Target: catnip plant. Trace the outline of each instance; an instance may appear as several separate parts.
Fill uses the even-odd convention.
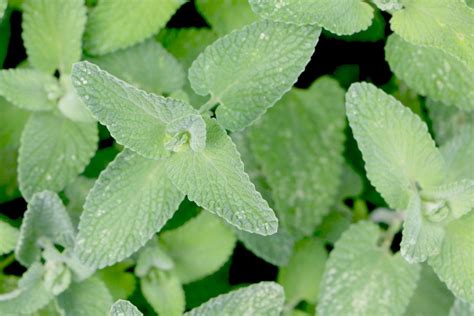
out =
[[[469,0],[55,0],[0,0],[0,92],[0,315],[166,315],[271,315],[395,315],[474,315],[474,2]],[[356,43],[366,50],[380,47],[389,78],[383,83],[359,71],[363,65],[348,65],[331,50],[337,69],[320,73],[313,71],[325,43]],[[24,51],[24,58],[13,48],[17,40]]]

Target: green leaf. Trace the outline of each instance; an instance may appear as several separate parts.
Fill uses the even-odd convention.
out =
[[[434,100],[440,101],[447,105],[453,105],[466,110],[470,110],[474,109],[474,104],[472,101],[474,98],[474,71],[466,71],[466,66],[462,62],[441,50],[436,48],[430,47],[417,46],[405,41],[397,35],[393,33],[388,39],[386,47],[386,58],[393,72],[411,88],[421,95],[430,97]]]
[[[7,0],[0,0],[0,19],[2,19],[4,15],[4,13],[6,9],[8,4]]]
[[[411,191],[415,190],[417,185],[426,188],[437,186],[443,182],[445,175],[445,162],[430,136],[426,124],[416,115],[394,98],[368,83],[355,83],[350,88],[346,96],[346,111],[352,131],[364,158],[368,178],[392,208],[406,209]]]
[[[141,289],[144,296],[156,312],[160,315],[178,316],[182,315],[185,309],[185,296],[180,281],[177,276],[172,273],[164,272],[165,271],[152,270],[148,275],[141,279]]]
[[[28,55],[28,59],[36,69],[49,73],[53,73],[56,69],[63,73],[70,73],[72,64],[80,60],[82,51],[81,42],[86,22],[86,8],[83,0],[27,0],[23,6],[23,20],[22,25],[23,31],[22,36]]]
[[[319,295],[319,288],[327,258],[327,253],[321,240],[314,238],[309,239],[303,239],[296,244],[291,258],[287,266],[280,269],[278,275],[278,281],[283,287],[285,291],[286,302],[291,306],[295,306],[301,301],[314,304],[316,303]]]
[[[178,61],[159,44],[153,38],[142,43],[127,49],[117,51],[113,53],[97,57],[88,58],[90,61],[96,64],[106,71],[119,78],[135,86],[148,92],[157,94],[170,93],[180,89],[184,86],[185,80],[185,73]]]
[[[284,292],[281,286],[273,282],[261,282],[216,297],[185,314],[187,316],[214,316],[223,315],[230,316],[253,315],[278,316],[282,312],[284,301]]]
[[[233,131],[242,129],[250,124],[263,114],[290,89],[304,69],[314,51],[321,30],[316,27],[306,26],[302,27],[269,21],[260,21],[232,33],[220,39],[207,48],[195,61],[189,71],[189,78],[192,86],[196,93],[203,96],[210,94],[211,98],[203,109],[220,104],[216,111],[217,120],[225,128]]]
[[[239,230],[235,231],[239,240],[243,243],[245,247],[257,256],[270,263],[277,266],[283,266],[287,265],[292,253],[295,239],[286,232],[282,231],[281,226],[275,234],[268,236],[263,236],[256,234],[254,234]]]
[[[197,0],[195,5],[198,11],[218,34],[223,35],[227,34],[236,29],[239,29],[258,20],[258,18],[251,8],[247,0]]]
[[[75,227],[76,227],[79,222],[80,217],[83,211],[83,206],[85,202],[87,196],[89,192],[95,183],[95,179],[87,178],[83,176],[79,176],[72,183],[65,187],[64,193],[68,200],[67,209],[68,212]]]
[[[428,110],[429,116],[431,119],[436,141],[439,145],[443,145],[453,138],[463,130],[467,129],[470,131],[474,131],[472,127],[474,124],[474,112],[463,111],[455,107],[445,105],[439,102],[436,102],[429,98],[426,103]]]
[[[371,25],[374,14],[373,9],[369,4],[359,0],[284,0],[277,3],[272,0],[250,0],[251,7],[256,13],[267,19],[301,25],[318,25],[338,35],[349,35],[366,29]]]
[[[416,286],[419,275],[419,265],[409,265],[400,255],[392,255],[388,250],[378,247],[377,243],[380,236],[380,230],[375,224],[368,222],[360,222],[350,227],[335,244],[335,248],[331,253],[327,262],[321,286],[321,292],[317,309],[318,315],[403,315]]]
[[[125,316],[123,315],[130,316],[143,316],[143,315],[133,304],[128,301],[122,300],[117,300],[112,306],[109,315],[112,316]]]
[[[84,45],[86,50],[90,53],[96,55],[100,55],[112,52],[119,49],[128,47],[140,42],[158,32],[168,21],[175,12],[186,0],[169,0],[153,1],[131,0],[127,1],[105,0],[101,0],[96,7],[94,7],[90,13],[84,38]]]
[[[474,265],[468,263],[473,262],[474,246],[474,212],[471,211],[470,213],[457,220],[450,223],[446,228],[446,234],[442,245],[440,255],[431,258],[428,262],[431,265],[438,276],[456,296],[470,303],[474,303]]]
[[[471,53],[474,49],[474,33],[470,31],[474,28],[474,10],[470,9],[463,1],[441,0],[403,0],[404,9],[394,12],[390,22],[392,30],[402,37],[403,39],[416,45],[427,46],[438,48],[455,57],[466,64],[471,70],[474,69],[474,54]]]
[[[86,62],[82,62],[74,65],[73,70],[73,81],[79,95],[95,117],[103,124],[107,126],[111,134],[117,142],[127,147],[145,157],[155,159],[170,155],[171,151],[183,150],[188,142],[192,150],[202,150],[205,145],[205,123],[199,114],[189,105],[181,101],[146,93],[114,77],[93,64]]]
[[[324,215],[329,211],[329,207],[333,204],[339,186],[343,160],[345,118],[344,113],[344,92],[334,80],[327,78],[318,79],[308,90],[295,89],[289,93],[257,123],[250,130],[251,147],[272,190],[272,195],[277,213],[282,224],[292,236],[299,237],[312,234]]]
[[[79,283],[72,283],[70,287],[58,297],[58,302],[61,308],[65,311],[66,315],[79,316],[106,315],[108,312],[109,306],[112,305],[112,299],[104,283],[97,278],[93,277]]]
[[[34,193],[48,190],[59,192],[76,178],[78,174],[82,172],[90,160],[96,150],[98,138],[97,123],[84,123],[74,122],[64,117],[54,113],[34,113],[28,121],[22,134],[18,163],[18,168],[20,189],[24,197],[29,200]]]
[[[446,316],[449,312],[449,310],[454,300],[452,293],[447,288],[444,283],[441,282],[431,268],[425,264],[422,267],[419,281],[415,292],[405,313],[406,316],[423,316],[427,315],[434,316]]]
[[[1,235],[0,244],[0,255],[3,255],[8,253],[14,250],[16,244],[19,237],[19,233],[18,229],[12,226],[6,222],[0,220],[0,237]]]
[[[187,283],[195,281],[213,273],[219,269],[228,259],[231,256],[236,240],[232,230],[228,227],[217,217],[207,212],[202,212],[196,217],[187,222],[182,226],[174,230],[164,232],[160,235],[160,239],[166,252],[173,261],[174,265],[173,269],[181,283]]]
[[[68,247],[73,245],[75,231],[65,208],[57,194],[47,191],[33,195],[30,201],[21,226],[19,239],[16,248],[15,252],[17,260],[25,266],[29,266],[40,259],[41,253],[40,243],[44,238],[55,244],[58,244],[64,247]]]
[[[133,262],[124,261],[115,265],[101,270],[97,272],[96,276],[100,278],[104,282],[108,289],[114,300],[121,299],[125,299],[129,297],[135,291],[136,283],[135,276],[130,272],[125,271],[130,268]]]
[[[474,168],[472,168],[472,157],[474,157],[474,115],[472,115],[473,120],[472,123],[466,123],[466,126],[458,128],[458,134],[440,148],[446,162],[448,171],[448,175],[446,181],[448,183],[465,179],[474,180]]]
[[[19,282],[17,290],[4,294],[0,294],[0,313],[3,315],[12,315],[31,314],[45,306],[55,297],[46,289],[43,282],[43,278],[44,270],[40,263],[34,263],[23,275]]]
[[[470,304],[460,299],[456,299],[449,313],[449,316],[469,316],[474,314],[474,304]]]
[[[183,66],[186,70],[190,67],[192,63],[204,49],[218,38],[217,34],[209,28],[166,28],[161,31],[157,38],[166,49],[168,51],[177,58],[177,59]]]
[[[89,110],[81,100],[77,94],[74,88],[72,83],[71,76],[67,75],[63,75],[60,79],[61,84],[64,92],[58,103],[58,107],[62,114],[68,118],[74,121],[88,123],[96,123]]]
[[[455,219],[459,218],[468,213],[474,209],[474,180],[469,180],[465,179],[457,182],[442,185],[433,189],[424,191],[422,192],[422,196],[430,200],[438,201],[442,201]]]
[[[403,236],[400,246],[402,255],[409,263],[422,262],[429,257],[439,254],[442,242],[445,234],[444,229],[438,222],[431,221],[426,215],[428,205],[422,201],[417,192],[414,192],[411,197],[405,212],[405,219],[403,227]]]
[[[33,69],[11,69],[0,71],[0,94],[17,107],[31,111],[49,111],[55,109],[57,99],[60,93],[60,88],[56,79],[49,75]]]
[[[136,261],[135,271],[135,275],[139,277],[143,277],[147,275],[152,269],[156,269],[166,271],[170,270],[174,268],[174,263],[172,258],[168,255],[163,246],[161,242],[156,238],[152,238],[140,251],[138,257]]]
[[[239,229],[262,235],[271,235],[277,231],[278,221],[268,204],[255,189],[248,176],[244,171],[244,167],[235,146],[230,138],[215,120],[207,119],[207,141],[206,148],[201,152],[185,151],[174,154],[167,162],[167,171],[170,178],[177,188],[187,195],[189,199],[205,209],[222,217],[228,222]]]
[[[146,159],[135,153],[125,149],[102,173],[87,197],[79,227],[79,232],[76,244],[76,251],[83,262],[90,266],[100,268],[113,264],[126,258],[143,246],[153,235],[160,230],[177,209],[184,196],[171,184],[165,172],[164,161]]]
[[[372,0],[373,3],[381,10],[389,12],[402,9],[403,7],[403,3],[402,5],[403,0]]]

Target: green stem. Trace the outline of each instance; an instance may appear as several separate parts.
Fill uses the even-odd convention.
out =
[[[16,254],[12,253],[2,261],[0,263],[0,271],[2,271],[12,263],[15,261],[15,255]]]
[[[401,229],[402,221],[403,220],[395,218],[388,228],[386,232],[385,237],[382,243],[382,247],[386,249],[389,249],[393,241],[393,239],[396,234]]]

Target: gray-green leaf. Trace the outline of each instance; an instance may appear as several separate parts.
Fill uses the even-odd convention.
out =
[[[14,250],[16,244],[19,237],[19,230],[6,222],[0,220],[0,237],[1,235],[0,244],[0,255],[6,254]]]
[[[143,316],[143,315],[138,309],[138,308],[128,301],[124,300],[118,300],[113,304],[109,313],[109,316]]]
[[[144,296],[148,302],[159,315],[174,316],[178,316],[182,315],[185,309],[185,299],[184,292],[179,279],[176,275],[171,272],[159,271],[154,269],[146,276],[141,279],[141,289]],[[194,262],[199,263],[198,259]]]
[[[124,150],[102,173],[87,197],[79,227],[79,232],[76,245],[76,251],[82,261],[88,265],[99,268],[111,265],[126,258],[145,244],[154,234],[160,230],[177,209],[184,196],[175,188],[166,175],[164,162],[145,158],[129,150]]]
[[[223,128],[219,126],[215,120],[207,118],[207,141],[206,148],[200,152],[195,152],[190,150],[177,153],[171,156],[166,164],[169,177],[174,184],[193,201],[205,209],[220,216],[239,229],[263,235],[271,235],[277,231],[278,221],[273,211],[268,204],[255,189],[248,176],[244,171],[244,167],[234,144]]]
[[[232,33],[220,39],[207,48],[195,61],[189,71],[189,79],[194,90],[200,95],[212,95],[207,105],[220,104],[216,111],[217,120],[225,128],[233,131],[242,129],[249,125],[259,117],[288,91],[295,82],[309,61],[319,37],[320,31],[319,27],[289,25],[282,23],[267,21],[260,21]]]
[[[58,244],[64,247],[68,247],[73,246],[75,232],[67,212],[62,202],[56,193],[45,191],[33,195],[30,201],[21,226],[19,239],[15,251],[16,257],[24,266],[29,266],[40,259],[41,253],[40,243],[42,239],[46,239],[55,244]]]
[[[27,122],[22,134],[18,161],[19,163],[18,169],[20,189],[24,197],[28,200],[34,193],[49,190],[56,192],[63,190],[65,186],[72,182],[84,169],[97,149],[98,133],[97,123],[86,123],[74,122],[61,115],[54,113],[34,113]]]
[[[202,150],[205,145],[205,124],[200,115],[189,105],[181,101],[146,93],[107,73],[95,65],[88,62],[82,62],[74,65],[73,70],[73,82],[79,95],[97,120],[108,127],[110,132],[117,142],[147,158],[156,159],[169,155],[171,151],[178,151],[189,145],[194,151]]]
[[[277,316],[281,314],[284,302],[284,292],[281,286],[273,282],[261,282],[216,297],[185,314],[187,316],[231,316],[254,315]]]

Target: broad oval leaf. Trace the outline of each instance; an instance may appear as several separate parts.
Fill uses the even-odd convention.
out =
[[[109,316],[143,316],[143,315],[138,309],[138,308],[128,301],[124,300],[117,300],[112,306],[109,313]]]
[[[93,277],[79,283],[72,283],[70,287],[57,298],[60,307],[64,310],[66,315],[78,316],[107,315],[109,307],[112,303],[112,298],[104,283],[95,277]]]
[[[388,39],[385,49],[387,61],[397,77],[401,79],[411,88],[420,94],[441,102],[447,105],[453,105],[465,110],[474,110],[474,71],[469,71],[463,63],[457,59],[441,50],[433,47],[428,47],[418,46],[405,41],[399,35],[393,34]]]
[[[18,315],[31,314],[46,306],[51,301],[54,299],[54,295],[46,289],[43,280],[44,270],[40,263],[34,263],[23,275],[18,284],[18,289],[5,294],[0,294],[0,313],[3,315]]]
[[[273,211],[268,204],[255,189],[248,176],[244,171],[244,167],[234,144],[223,128],[219,126],[215,120],[207,118],[207,142],[206,147],[202,152],[186,151],[180,152],[171,156],[166,163],[168,174],[171,180],[189,199],[205,209],[222,217],[231,224],[242,230],[263,235],[271,235],[277,231],[278,221]]]
[[[474,36],[474,11],[466,5],[463,1],[441,0],[403,0],[404,9],[394,12],[390,22],[392,30],[407,41],[417,45],[436,47],[457,58],[466,64],[471,70],[474,69]]]
[[[72,247],[74,239],[75,232],[68,214],[62,202],[57,194],[49,191],[34,194],[30,201],[21,226],[19,239],[15,250],[15,254],[18,261],[24,265],[29,266],[40,259],[41,253],[41,249],[39,243],[40,239],[46,239],[55,244],[59,244],[63,247]]]
[[[24,197],[28,200],[34,193],[46,190],[57,192],[63,190],[66,185],[70,183],[83,171],[95,152],[98,140],[98,129],[96,123],[86,123],[74,122],[59,114],[53,113],[34,113],[28,121],[22,133],[20,150],[19,151],[18,168],[20,189]]]
[[[182,88],[186,80],[184,70],[177,60],[158,43],[153,38],[140,44],[102,56],[87,58],[92,62],[113,75],[139,88],[151,93],[160,94],[164,93],[168,94]]]
[[[334,80],[327,78],[318,79],[308,90],[295,89],[289,93],[259,121],[250,130],[251,148],[262,168],[263,174],[271,187],[273,200],[281,223],[290,234],[296,238],[312,234],[324,215],[329,211],[329,207],[333,204],[339,186],[343,160],[345,116],[344,111],[344,92]]]
[[[177,209],[184,196],[175,188],[166,175],[164,162],[160,161],[147,159],[126,149],[103,171],[88,195],[84,207],[84,211],[81,217],[75,251],[77,252],[81,261],[90,266],[100,268],[113,264],[126,258],[143,246],[154,234],[160,230]]]
[[[377,244],[380,234],[380,230],[375,224],[368,222],[360,222],[351,226],[336,243],[334,249],[331,253],[327,262],[320,290],[319,302],[317,308],[317,315],[394,315],[392,316],[403,315],[416,286],[419,275],[419,265],[409,265],[400,255],[393,255],[386,249],[380,248]]]
[[[88,62],[83,62],[73,65],[73,82],[79,95],[97,120],[108,127],[110,132],[117,142],[127,147],[145,157],[153,159],[158,159],[169,155],[171,151],[180,150],[175,148],[167,148],[166,144],[177,145],[172,141],[180,141],[180,137],[187,135],[191,138],[187,141],[193,150],[203,150],[205,143],[205,124],[200,115],[189,105],[181,101],[146,93],[107,73],[95,65]]]
[[[426,124],[416,115],[394,98],[369,83],[354,83],[346,94],[346,111],[352,131],[364,158],[368,178],[392,208],[405,209],[408,204],[411,191],[415,190],[418,184],[422,188],[434,187],[442,183],[446,174],[444,159],[436,147],[434,142],[430,136]]]
[[[207,212],[202,212],[196,217],[190,220],[183,225],[174,230],[164,232],[160,235],[160,239],[164,248],[174,264],[173,270],[180,281],[185,284],[198,280],[215,272],[228,260],[232,253],[236,240],[233,231],[227,226],[216,216]]]
[[[450,223],[446,228],[446,234],[442,245],[440,255],[431,258],[428,262],[431,265],[438,276],[456,296],[470,303],[474,303],[474,265],[470,263],[474,262],[474,213],[473,211],[457,220]]]
[[[63,73],[70,73],[72,64],[80,60],[82,51],[82,36],[85,28],[86,20],[86,8],[83,0],[27,0],[23,6],[23,21],[22,25],[23,31],[22,35],[28,55],[28,59],[35,68],[48,73],[53,73],[56,69]]]
[[[276,2],[275,0],[249,0],[250,4],[255,12],[265,18],[277,21],[285,22],[300,25],[318,25],[337,35],[348,35],[365,30],[371,25],[374,14],[374,10],[369,4],[359,0],[280,0]]]
[[[230,316],[253,315],[278,316],[282,312],[284,301],[284,292],[281,286],[273,282],[261,282],[216,297],[185,314],[187,316],[218,316],[223,315]]]
[[[0,71],[0,94],[17,107],[31,111],[49,111],[54,109],[60,94],[60,88],[56,79],[51,75],[32,69],[10,69]]]
[[[233,131],[242,129],[249,125],[259,117],[288,91],[303,71],[313,52],[321,31],[318,27],[289,25],[282,23],[267,21],[261,21],[252,24],[240,30],[235,31],[213,43],[195,60],[189,71],[189,78],[192,86],[196,93],[204,96],[210,94],[209,106],[220,104],[216,111],[217,120],[225,128]]]
[[[128,47],[140,42],[158,32],[168,21],[175,12],[186,0],[166,0],[154,1],[132,0],[123,1],[111,0],[101,0],[96,7],[91,10],[87,23],[86,31],[84,37],[84,45],[87,52],[96,55],[100,55],[112,52],[119,49]]]
[[[446,181],[447,183],[457,181],[461,181],[465,179],[470,180],[474,180],[474,169],[472,166],[472,157],[474,157],[474,112],[472,112],[472,122],[466,122],[464,128],[459,128],[458,133],[448,142],[443,145],[440,149],[446,161],[448,171],[448,175]]]

